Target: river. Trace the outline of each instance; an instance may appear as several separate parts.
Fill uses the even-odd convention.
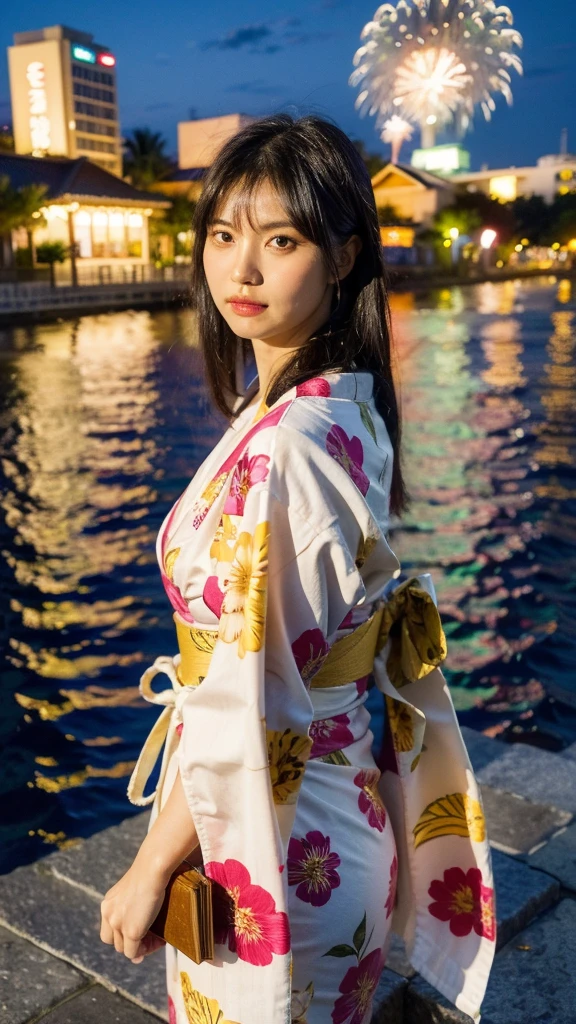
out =
[[[141,744],[159,711],[139,698],[138,677],[157,655],[175,652],[171,611],[160,582],[153,546],[161,520],[223,430],[224,421],[212,412],[204,388],[192,314],[177,310],[157,312],[131,311],[0,330],[0,394],[1,686],[0,873],[119,821],[134,811],[124,795],[128,778]],[[576,299],[571,282],[543,278],[391,296],[404,419],[406,475],[413,500],[410,512],[389,537],[406,573],[432,572],[449,649],[445,670],[460,722],[506,740],[558,750],[576,740]]]

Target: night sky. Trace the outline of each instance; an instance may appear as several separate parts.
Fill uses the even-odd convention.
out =
[[[204,4],[176,0],[160,3],[155,0],[73,3],[69,0],[4,0],[0,28],[0,117],[4,123],[10,119],[6,47],[13,43],[13,33],[61,23],[93,34],[95,42],[108,46],[116,56],[122,132],[145,125],[166,135],[169,152],[176,154],[176,125],[179,120],[238,112],[259,116],[284,110],[296,116],[311,113],[330,117],[352,137],[362,139],[370,151],[389,156],[390,147],[381,142],[368,115],[361,119],[353,107],[358,91],[347,84],[362,27],[373,15],[378,3],[358,0],[292,0],[291,5],[282,0],[246,0],[241,4],[218,0]],[[534,164],[540,155],[559,152],[561,128],[568,129],[568,151],[576,152],[575,74],[576,66],[576,18],[571,0],[544,4],[538,0],[519,0],[512,4],[514,27],[523,35],[524,47],[519,52],[524,65],[523,78],[511,69],[513,100],[511,108],[499,94],[489,123],[478,107],[472,129],[462,141],[471,152],[471,168]],[[417,130],[401,150],[401,161],[408,164],[412,148],[420,144]],[[438,143],[455,141],[449,130],[436,138]]]

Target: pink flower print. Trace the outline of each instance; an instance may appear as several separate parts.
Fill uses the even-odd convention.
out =
[[[359,808],[367,817],[370,826],[382,832],[386,823],[386,812],[377,789],[377,784],[380,777],[379,769],[361,769],[355,777],[354,782],[360,789],[358,804]]]
[[[363,457],[363,448],[360,438],[356,436],[349,437],[339,425],[334,424],[325,438],[326,450],[335,460],[341,464],[363,495],[367,493],[369,486],[369,479],[362,469]]]
[[[351,628],[354,624],[353,609],[350,609],[346,615],[337,628],[338,630],[347,628]]]
[[[161,571],[161,577],[166,593],[171,604],[175,611],[187,622],[191,624],[195,621],[190,612],[187,603],[179,590],[173,582]]]
[[[291,646],[295,661],[303,681],[308,686],[312,678],[319,669],[330,648],[321,630],[316,627],[305,631],[293,642]]]
[[[393,910],[395,902],[396,896],[398,869],[398,859],[396,853],[391,863],[388,895],[385,903],[386,915],[386,919],[389,917]]]
[[[169,1022],[169,1024],[177,1024],[177,1015],[176,1008],[174,1002],[170,996],[168,998]]]
[[[330,397],[331,393],[330,383],[322,377],[315,377],[296,386],[296,397],[311,396],[315,396]]]
[[[348,714],[342,714],[331,718],[326,718],[311,722],[309,730],[309,735],[313,742],[310,757],[313,758],[322,756],[347,746],[354,741],[354,736],[349,728],[350,720]]]
[[[364,958],[355,966],[350,967],[339,986],[339,990],[342,994],[336,1001],[331,1015],[333,1024],[365,1024],[374,993],[384,966],[383,954],[381,949],[375,949]]]
[[[234,470],[228,495],[223,509],[224,513],[235,515],[243,515],[246,497],[250,488],[255,484],[266,479],[269,472],[268,465],[270,459],[268,455],[262,454],[250,456],[246,450],[241,456]]]
[[[259,885],[252,884],[249,872],[240,861],[228,859],[223,863],[213,861],[205,864],[205,873],[213,880],[215,942],[227,943],[230,950],[237,953],[239,959],[257,966],[266,966],[272,962],[272,954],[286,954],[290,948],[290,933],[287,913],[276,911],[275,902],[271,894]]]
[[[370,677],[371,673],[359,678],[355,681],[357,689],[357,692],[359,696],[363,695],[366,691]]]
[[[203,600],[206,607],[216,615],[220,620],[222,605],[224,598],[224,592],[220,589],[218,576],[211,576],[206,579],[203,591]]]
[[[480,869],[473,867],[466,872],[460,867],[456,866],[445,870],[443,881],[434,878],[427,892],[436,901],[428,905],[428,910],[433,916],[442,921],[449,921],[450,930],[455,936],[463,937],[469,934],[472,929],[479,935],[494,941],[496,934],[496,928],[493,889],[483,884]]]
[[[303,839],[290,838],[287,861],[288,871],[288,885],[297,885],[296,897],[313,906],[323,906],[329,901],[333,889],[339,887],[341,881],[337,869],[341,862],[340,857],[330,849],[330,838],[317,831],[309,831]]]

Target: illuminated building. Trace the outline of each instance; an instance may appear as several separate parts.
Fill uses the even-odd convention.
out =
[[[537,195],[543,197],[547,203],[551,203],[557,193],[564,194],[576,191],[576,155],[564,153],[541,156],[534,166],[513,166],[490,169],[485,165],[478,171],[450,174],[450,180],[466,187],[469,192],[483,192],[504,202],[513,200],[518,196]]]
[[[372,183],[377,207],[393,206],[399,220],[412,220],[415,227],[429,227],[435,214],[445,206],[451,205],[458,190],[452,185],[452,181],[403,164],[394,164],[390,162],[373,176]],[[390,238],[390,228],[380,228],[383,245],[404,246],[411,246],[413,241],[413,233],[396,225],[392,225],[398,234]]]
[[[70,157],[87,156],[93,162],[118,176],[122,175],[122,148],[118,113],[115,58],[108,48],[93,42],[93,35],[60,25],[14,34],[14,46],[8,48],[11,99],[16,153],[41,157],[49,155]]]
[[[225,142],[242,128],[256,120],[253,116],[237,113],[217,117],[197,119],[178,123],[178,161],[180,169],[197,168],[204,168],[210,166],[219,150]]]
[[[51,157],[40,159],[0,151],[0,177],[7,176],[14,190],[29,185],[44,185],[47,189],[46,203],[40,210],[47,224],[34,229],[34,246],[47,242],[61,242],[66,246],[77,245],[77,263],[87,266],[144,264],[149,262],[149,218],[171,206],[170,201],[156,194],[141,191],[83,157],[73,160]],[[15,249],[28,246],[27,231],[20,229],[12,233],[12,243]]]

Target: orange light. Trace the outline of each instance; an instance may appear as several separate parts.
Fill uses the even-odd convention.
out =
[[[98,55],[97,59],[99,64],[103,65],[107,67],[114,67],[116,63],[116,58],[111,54],[107,53],[103,53]]]

